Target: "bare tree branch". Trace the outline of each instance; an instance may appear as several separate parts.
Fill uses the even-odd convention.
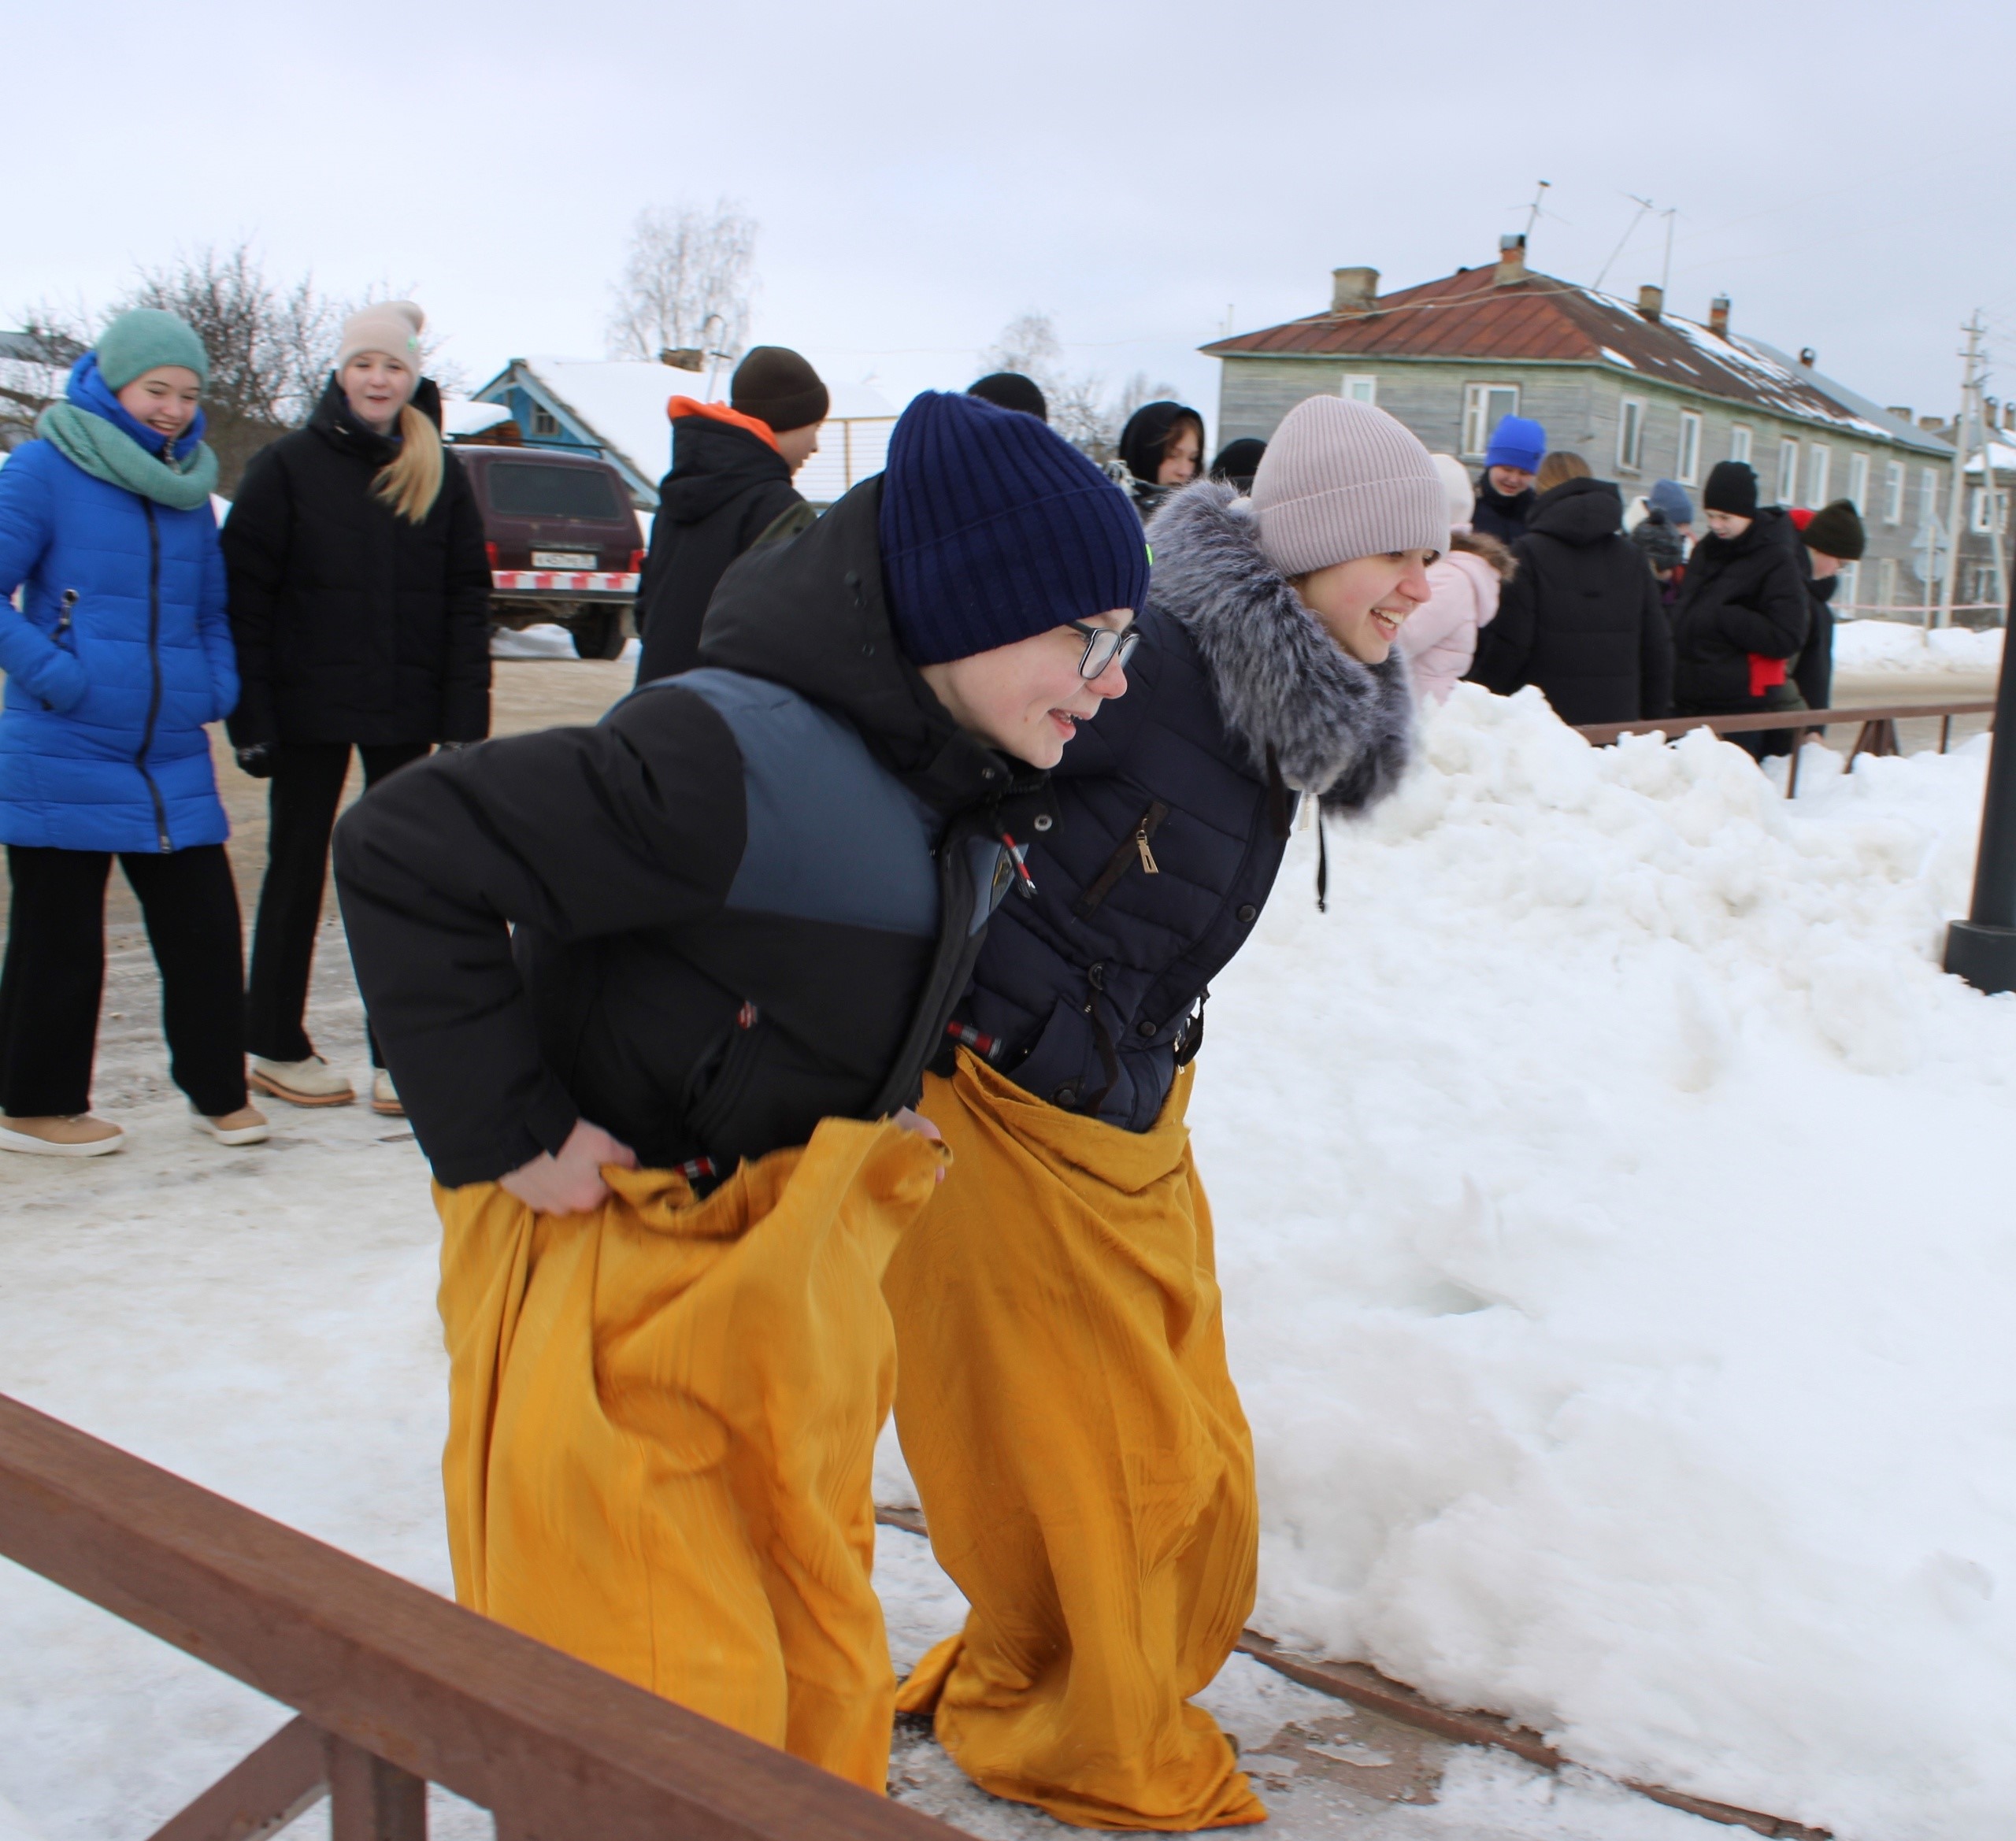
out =
[[[1144,402],[1176,394],[1175,386],[1151,383],[1146,373],[1137,372],[1126,381],[1117,398],[1108,403],[1106,380],[1095,371],[1072,375],[1065,370],[1062,346],[1051,314],[1030,309],[1010,320],[995,343],[978,355],[982,371],[1016,371],[1029,377],[1041,387],[1049,404],[1051,425],[1065,439],[1102,465],[1114,457],[1121,432],[1128,417]]]
[[[642,211],[636,220],[622,279],[612,289],[613,307],[608,324],[607,349],[613,357],[653,360],[671,350],[718,350],[731,360],[739,356],[747,336],[758,224],[730,200],[723,198],[708,212],[693,206],[661,206]]]

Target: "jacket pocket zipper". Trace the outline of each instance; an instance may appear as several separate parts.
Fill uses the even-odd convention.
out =
[[[60,614],[51,637],[59,643],[70,632],[73,626],[74,610],[80,597],[78,591],[72,588],[64,590],[60,603]]]
[[[1090,917],[1137,861],[1147,875],[1161,873],[1150,846],[1150,841],[1171,809],[1163,801],[1153,802],[1074,906],[1074,913],[1081,919]]]

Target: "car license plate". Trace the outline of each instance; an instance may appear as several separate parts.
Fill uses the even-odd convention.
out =
[[[560,551],[534,550],[531,555],[534,569],[556,570],[595,570],[598,558],[593,554]]]

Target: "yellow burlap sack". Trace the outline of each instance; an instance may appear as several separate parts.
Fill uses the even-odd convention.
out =
[[[1085,1826],[1177,1831],[1261,1821],[1266,1814],[1210,1716],[1186,1702],[1214,1678],[1236,1643],[1254,1599],[1258,1519],[1251,1437],[1227,1369],[1210,1213],[1190,1155],[1185,1116],[1192,1070],[1184,1070],[1155,1128],[1135,1135],[1040,1102],[963,1052],[953,1080],[929,1080],[921,1108],[940,1128],[955,1159],[947,1181],[901,1243],[884,1280],[899,1345],[898,1427],[939,1560],[971,1602],[964,1632],[933,1649],[899,1693],[902,1711],[932,1710],[939,1741],[981,1787]]]
[[[539,1216],[493,1184],[435,1191],[445,1232],[439,1302],[451,1361],[450,1428],[443,1469],[457,1594],[461,1602],[551,1645],[878,1792],[885,1788],[895,1680],[873,1582],[873,1450],[894,1389],[894,1338],[879,1281],[896,1239],[932,1195],[943,1153],[897,1126],[825,1121],[807,1145],[745,1165],[703,1202],[676,1172],[606,1169],[613,1195],[591,1215]]]

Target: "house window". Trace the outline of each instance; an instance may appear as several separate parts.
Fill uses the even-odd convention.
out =
[[[1859,605],[1859,562],[1844,561],[1839,570],[1840,586],[1836,591],[1836,605],[1837,612],[1846,613]]]
[[[534,438],[557,438],[561,434],[561,425],[557,417],[544,407],[535,405],[532,409],[531,432]]]
[[[1676,478],[1681,484],[1693,485],[1698,483],[1702,441],[1703,417],[1699,413],[1684,411],[1681,413]]]
[[[1883,520],[1887,525],[1896,525],[1903,520],[1906,468],[1901,461],[1892,460],[1885,462]]]
[[[1880,606],[1887,609],[1897,605],[1898,564],[1895,557],[1884,557],[1879,562],[1877,591]]]
[[[1919,520],[1922,527],[1929,529],[1939,523],[1940,476],[1936,469],[1925,468],[1921,469],[1919,497]]]
[[[1733,461],[1749,464],[1752,457],[1752,431],[1748,426],[1739,424],[1732,426],[1729,458]]]
[[[1369,374],[1347,375],[1343,381],[1342,394],[1347,399],[1372,406],[1377,403],[1377,376]]]
[[[1636,472],[1641,469],[1646,405],[1643,399],[1625,398],[1621,399],[1617,461],[1621,470]]]
[[[1813,443],[1809,450],[1807,504],[1817,509],[1828,502],[1831,469],[1831,450],[1823,444]]]
[[[1992,527],[1990,521],[1990,495],[1981,487],[1973,487],[1970,491],[1970,528],[1977,532],[1987,533],[1992,528],[2007,528],[2009,495],[2006,491],[1998,491],[1993,493],[1994,520]]]
[[[1859,516],[1866,511],[1869,479],[1870,457],[1866,454],[1858,453],[1851,454],[1847,497],[1855,506]]]
[[[1779,450],[1776,497],[1776,503],[1788,506],[1796,502],[1800,446],[1796,439],[1781,438]]]
[[[1505,417],[1518,413],[1520,394],[1518,386],[1472,383],[1466,386],[1463,435],[1464,454],[1468,457],[1481,458],[1488,448],[1491,433]]]

